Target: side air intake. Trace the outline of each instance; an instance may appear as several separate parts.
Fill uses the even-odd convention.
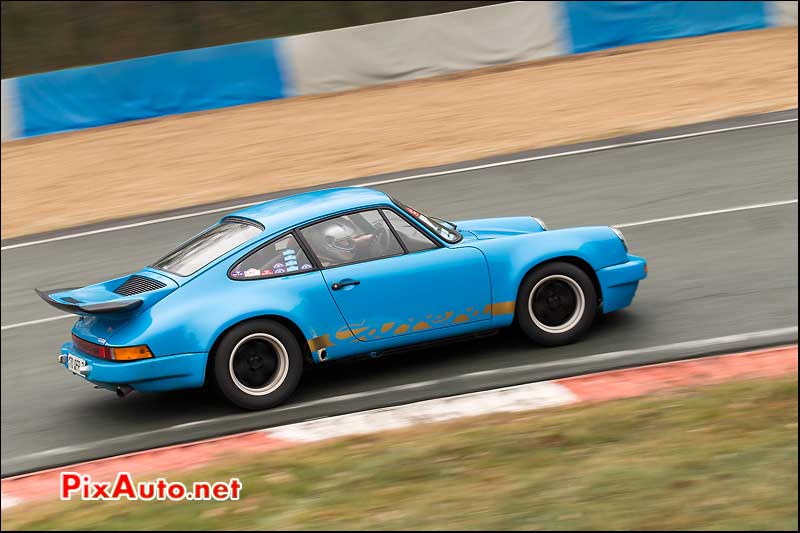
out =
[[[144,293],[165,287],[165,284],[155,279],[137,275],[133,275],[127,279],[124,283],[115,290],[114,293],[124,296],[129,296]]]

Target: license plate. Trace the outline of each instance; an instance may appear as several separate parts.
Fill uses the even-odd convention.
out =
[[[67,368],[72,372],[77,375],[84,377],[79,372],[82,367],[88,366],[85,360],[77,357],[72,354],[68,354]]]

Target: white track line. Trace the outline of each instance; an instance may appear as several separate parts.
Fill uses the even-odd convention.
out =
[[[683,215],[672,216],[646,220],[642,221],[615,225],[612,227],[620,228],[631,227],[692,218],[742,211],[793,204],[797,203],[798,199],[787,200],[741,206],[730,208],[700,212]]]
[[[717,210],[707,211],[654,219],[637,222],[613,225],[613,227],[622,228],[652,224],[693,218],[726,213],[764,208],[793,204],[797,203],[798,199],[788,200],[742,206]],[[76,315],[66,314],[47,318],[18,323],[2,326],[0,330],[4,331],[6,330],[64,319],[73,317]]]
[[[503,166],[582,154],[592,153],[627,147],[684,139],[720,133],[788,123],[797,122],[798,118],[780,120],[716,129],[684,134],[605,145],[583,149],[555,153],[551,154],[514,159],[472,166],[367,182],[354,185],[360,187],[367,187],[432,177],[449,175]],[[38,240],[19,243],[0,247],[0,251],[3,251],[69,239],[144,226],[154,224],[241,209],[262,203],[264,201],[258,201],[178,215],[153,219],[144,221]]]
[[[324,398],[270,409],[270,413],[293,411],[309,407],[357,399],[362,399],[400,391],[416,390],[434,386],[441,387],[451,382],[472,378],[516,374],[538,370],[590,363],[604,362],[659,353],[673,353],[677,351],[689,351],[684,355],[687,357],[707,349],[716,347],[722,350],[748,351],[750,348],[727,347],[727,345],[748,341],[753,342],[766,342],[790,334],[797,335],[798,326],[786,327],[718,337],[633,349],[588,355],[566,359],[479,371],[441,379],[407,384]],[[126,435],[128,439],[143,440],[151,436],[195,426],[200,426],[225,421],[229,422],[263,417],[263,413],[256,412],[217,417],[174,425],[169,427]],[[19,456],[11,459],[15,461],[28,460],[60,454],[71,453],[105,447],[121,440],[117,437],[51,449]],[[418,402],[406,402],[412,404]]]
[[[2,326],[0,330],[4,331],[10,329],[27,326],[50,322],[67,318],[76,318],[76,316],[71,314],[61,315],[52,317],[34,320],[18,323]]]
[[[185,214],[148,220],[140,222],[82,232],[34,241],[30,241],[6,246],[0,247],[0,251],[4,251],[19,248],[52,242],[71,239],[86,236],[133,228],[159,223],[195,217],[210,214],[241,209],[263,203],[263,201],[259,201],[231,206],[218,208]]]
[[[515,164],[604,151],[615,149],[637,146],[696,137],[759,127],[775,125],[792,122],[797,122],[797,118],[716,129],[677,135],[619,143],[537,156],[506,160],[497,162],[441,171],[363,183],[358,185],[364,187],[445,175],[454,174]]]

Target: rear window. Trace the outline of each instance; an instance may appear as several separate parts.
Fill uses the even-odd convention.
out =
[[[182,276],[187,276],[192,274],[221,256],[261,233],[264,228],[254,223],[238,219],[234,220],[224,220],[219,224],[208,229],[185,243],[155,263],[152,267]]]
[[[294,236],[290,234],[262,247],[256,252],[251,254],[232,268],[230,272],[230,277],[237,280],[284,276],[295,273],[310,271],[314,268],[309,259],[297,242]]]

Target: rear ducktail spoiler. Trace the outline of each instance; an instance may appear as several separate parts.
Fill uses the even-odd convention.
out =
[[[143,303],[143,299],[119,299],[102,302],[88,303],[84,303],[71,298],[75,302],[61,301],[55,299],[50,295],[74,290],[77,288],[67,288],[63,289],[56,289],[45,291],[34,289],[37,295],[50,305],[62,311],[78,315],[87,315],[117,313],[121,313],[131,311],[140,307]]]

